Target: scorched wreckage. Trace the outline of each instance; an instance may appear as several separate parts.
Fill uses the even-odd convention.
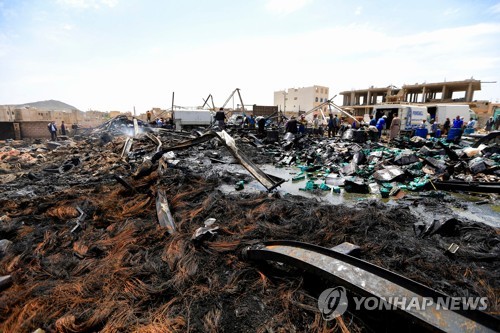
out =
[[[499,329],[500,233],[497,225],[478,222],[462,213],[483,206],[466,204],[460,197],[439,189],[479,192],[477,202],[498,208],[499,148],[493,141],[474,148],[459,140],[399,138],[389,143],[372,141],[369,131],[346,129],[331,139],[309,134],[285,134],[278,127],[256,135],[253,129],[242,128],[177,131],[145,126],[121,116],[75,138],[50,143],[12,141],[0,147],[0,332],[341,332],[421,330],[454,331],[494,331]],[[487,307],[465,309],[460,300],[457,309],[443,310],[398,307],[386,310],[356,309],[354,300],[362,296],[378,300],[404,296],[435,301],[446,298],[487,300]],[[321,304],[325,289],[346,290],[343,313],[333,317],[324,316],[336,299]],[[328,199],[337,196],[345,198],[340,205]]]

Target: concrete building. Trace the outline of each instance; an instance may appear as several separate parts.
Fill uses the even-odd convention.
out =
[[[340,92],[343,97],[343,103],[342,108],[356,116],[363,116],[370,113],[374,105],[386,103],[397,103],[399,104],[410,103],[422,105],[451,104],[468,104],[478,117],[478,121],[479,127],[483,127],[486,121],[493,113],[493,105],[488,101],[482,101],[474,100],[474,91],[481,91],[481,80],[467,79],[468,80],[458,81],[404,85],[400,88],[392,86],[377,88],[373,86],[367,89],[356,90]]]
[[[329,87],[315,85],[311,87],[295,88],[289,88],[288,90],[274,91],[274,105],[278,107],[278,109],[286,114],[296,114],[300,112],[306,112],[327,101],[329,97]],[[327,112],[329,106],[324,106],[324,111]]]
[[[69,133],[73,124],[77,124],[81,128],[91,128],[99,125],[109,119],[109,115],[107,112],[93,111],[83,112],[75,109],[71,110],[43,110],[33,107],[9,105],[0,106],[0,130],[3,130],[0,134],[0,139],[6,139],[51,138],[46,125],[53,120],[59,129],[62,121],[64,121]]]
[[[434,104],[439,103],[449,103],[469,104],[476,103],[473,99],[474,92],[481,89],[481,80],[467,79],[469,80],[457,81],[403,85],[400,89],[393,86],[378,88],[373,86],[367,89],[347,91],[339,92],[343,99],[342,107],[350,111],[357,116],[361,116],[371,111],[374,105],[384,103],[408,103],[423,104],[430,103]]]

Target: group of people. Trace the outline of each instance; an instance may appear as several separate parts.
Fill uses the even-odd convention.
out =
[[[57,141],[58,139],[57,132],[58,134],[58,129],[55,121],[51,121],[53,122],[48,123],[47,127],[51,135],[51,140],[53,141]],[[61,124],[60,129],[60,133],[62,136],[66,136],[68,134],[67,131],[64,121],[62,121]],[[73,124],[72,127],[75,133],[78,128],[78,124]]]
[[[500,116],[499,114],[496,118],[496,120],[492,117],[490,117],[487,121],[485,126],[485,130],[488,132],[495,130],[500,130]]]
[[[159,118],[157,117],[154,122],[154,124],[158,127],[173,128],[174,125],[173,118],[171,118],[171,117],[167,119],[163,118]],[[147,122],[151,123],[150,121]]]
[[[369,118],[370,118],[369,125],[369,129],[375,132],[374,130],[375,128],[379,140],[381,138],[383,131],[387,126],[388,118],[386,114],[377,119],[370,115]],[[401,126],[401,120],[396,113],[392,119],[389,125],[389,140],[392,140],[398,136],[400,132]]]
[[[308,126],[308,122],[305,117],[305,115],[301,115],[298,120],[294,115],[285,123],[285,131],[294,134],[298,134],[296,133],[304,134]],[[338,135],[343,125],[343,121],[336,115],[330,114],[327,121],[326,128],[327,132],[327,136],[330,138]],[[320,119],[317,114],[314,114],[311,123],[311,135],[314,137],[319,137],[324,135],[323,123]]]

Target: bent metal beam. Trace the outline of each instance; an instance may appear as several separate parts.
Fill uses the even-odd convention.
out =
[[[397,309],[395,313],[408,317],[427,329],[448,332],[496,332],[500,326],[499,320],[479,310],[450,310],[438,309],[438,298],[447,299],[449,296],[436,291],[421,284],[390,271],[362,260],[326,248],[304,243],[292,241],[273,241],[246,247],[242,253],[243,258],[249,260],[271,260],[295,266],[313,273],[344,287],[354,293],[363,296],[376,297],[380,300],[387,300]],[[394,297],[409,299],[415,298],[423,305],[424,298],[433,300],[432,304],[422,309],[416,309],[412,307],[402,307],[396,303],[391,303]]]

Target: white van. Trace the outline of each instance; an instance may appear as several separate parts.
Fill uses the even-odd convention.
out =
[[[385,115],[387,116],[386,127],[388,129],[394,116],[397,112],[399,118],[401,119],[401,130],[409,130],[417,128],[421,124],[423,120],[428,118],[427,108],[425,106],[421,106],[406,104],[381,104],[373,107],[372,116],[378,120],[378,119]]]
[[[438,124],[443,125],[447,118],[449,118],[451,122],[458,116],[462,118],[463,117],[466,123],[472,118],[477,120],[477,115],[471,110],[467,104],[463,105],[453,104],[438,104],[434,105],[428,105],[427,108],[429,114],[430,120],[434,119]]]

